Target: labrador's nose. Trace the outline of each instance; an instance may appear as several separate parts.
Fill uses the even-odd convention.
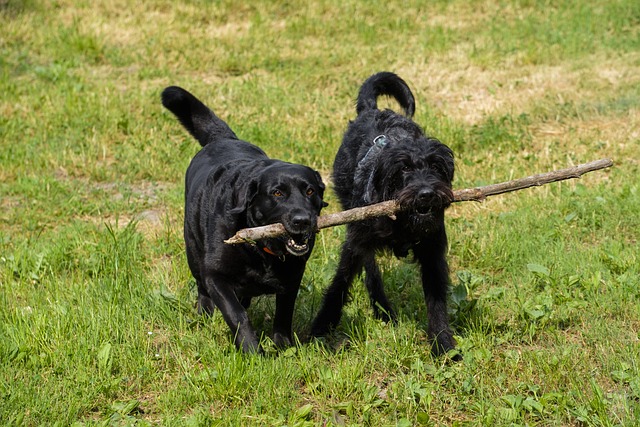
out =
[[[296,227],[300,228],[304,228],[309,227],[311,223],[311,219],[309,215],[300,213],[301,214],[296,214],[292,216],[291,220],[291,224]]]

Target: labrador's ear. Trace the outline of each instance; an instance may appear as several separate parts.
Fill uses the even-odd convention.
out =
[[[315,177],[317,181],[317,185],[323,193],[326,188],[321,176],[319,172],[314,170]]]
[[[249,181],[245,186],[237,191],[234,195],[234,206],[229,212],[233,215],[239,215],[245,213],[249,207],[253,199],[257,195],[258,189],[258,183],[255,179]]]

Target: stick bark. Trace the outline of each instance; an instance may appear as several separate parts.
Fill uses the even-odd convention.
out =
[[[602,159],[567,168],[500,183],[474,188],[457,190],[453,191],[454,197],[453,202],[476,201],[482,201],[489,196],[511,192],[573,178],[578,178],[586,173],[611,167],[614,162],[610,159]],[[399,205],[393,200],[388,201],[335,213],[319,216],[317,226],[318,230],[344,224],[382,216],[393,216],[400,211]],[[234,236],[224,242],[228,244],[253,243],[258,240],[283,235],[287,233],[281,223],[239,230]]]

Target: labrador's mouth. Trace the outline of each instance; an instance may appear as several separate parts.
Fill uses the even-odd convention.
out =
[[[296,236],[294,237],[290,237],[286,240],[285,247],[287,251],[292,255],[297,256],[301,256],[306,254],[309,250],[309,236]]]

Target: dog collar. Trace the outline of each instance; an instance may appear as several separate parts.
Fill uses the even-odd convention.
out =
[[[365,203],[368,204],[372,202],[371,198],[373,190],[373,180],[375,168],[373,166],[373,162],[379,153],[387,143],[387,137],[383,134],[376,136],[373,140],[373,144],[362,159],[358,163],[355,178],[356,181],[361,180],[366,176],[366,183],[364,196],[363,198]]]
[[[285,261],[285,256],[284,254],[280,255],[278,255],[266,246],[261,245],[262,251],[268,254],[276,257],[280,259],[280,261]]]

